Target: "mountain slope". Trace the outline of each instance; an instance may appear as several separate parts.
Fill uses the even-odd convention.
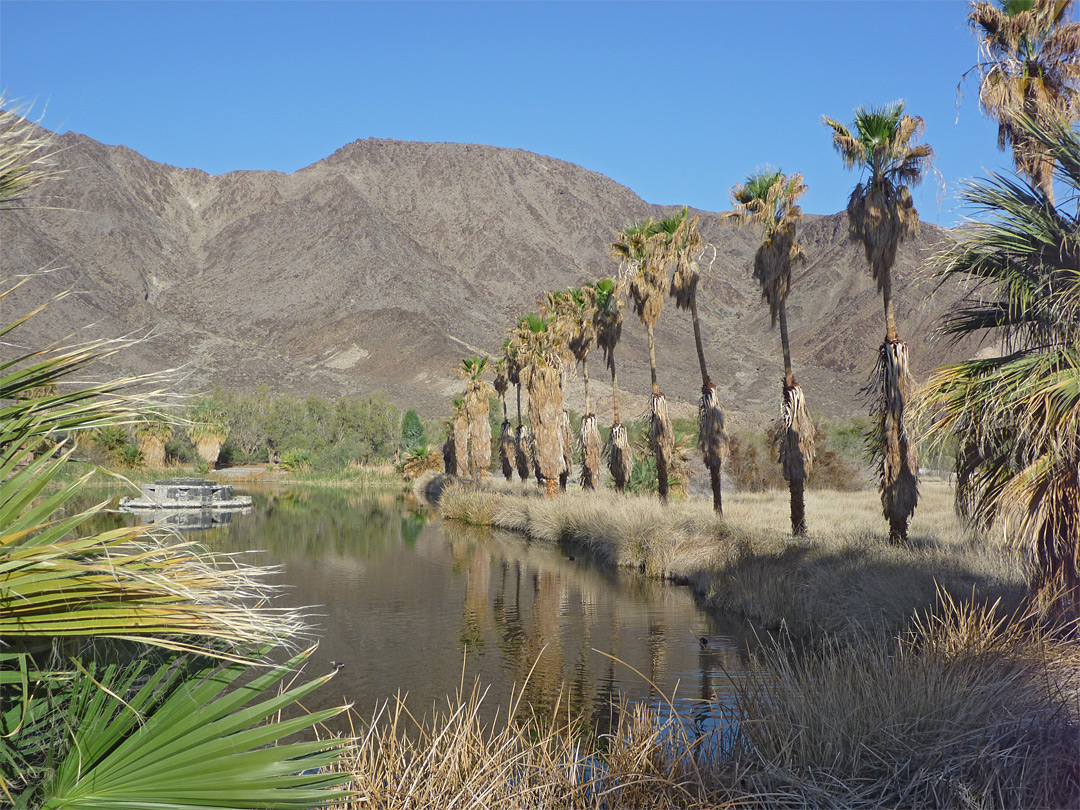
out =
[[[461,384],[453,372],[463,354],[498,351],[507,329],[543,292],[615,272],[607,247],[619,227],[673,210],[647,204],[622,185],[577,166],[524,151],[472,145],[359,140],[295,174],[253,171],[215,175],[151,162],[125,147],[110,147],[76,134],[57,136],[62,176],[43,191],[39,207],[0,216],[4,273],[14,275],[52,268],[6,303],[6,318],[61,290],[74,291],[20,334],[24,344],[41,344],[65,337],[146,334],[150,338],[113,362],[117,369],[135,371],[184,366],[187,387],[255,388],[323,395],[383,391],[400,405],[438,416]],[[800,232],[810,261],[797,270],[789,305],[796,370],[814,412],[832,417],[863,413],[857,392],[870,371],[883,328],[880,302],[859,247],[847,241],[845,216],[807,217]],[[710,371],[735,424],[762,423],[779,406],[779,341],[748,269],[758,237],[699,211],[712,264],[701,284],[699,298]],[[926,338],[956,291],[939,291],[921,268],[948,236],[940,229],[925,225],[920,236],[903,246],[894,275],[900,330],[910,343],[917,376],[957,351]],[[661,387],[676,401],[675,413],[691,414],[700,383],[689,317],[668,303],[657,327]],[[628,307],[620,356],[620,383],[642,402],[649,385],[645,334]],[[590,373],[596,397],[611,393],[597,352]],[[581,381],[570,381],[571,405],[582,407]],[[601,420],[610,419],[610,396],[600,401]]]

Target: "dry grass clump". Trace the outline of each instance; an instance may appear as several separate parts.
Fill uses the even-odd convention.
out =
[[[992,608],[960,606],[945,596],[935,618],[923,620],[913,631],[886,642],[869,636],[854,645],[830,641],[805,654],[773,650],[766,667],[736,686],[742,722],[731,767],[749,799],[769,795],[771,807],[876,808],[880,807],[1059,808],[1080,806],[1080,652],[1073,644],[1056,639],[1026,621],[1006,620]]]
[[[778,495],[739,493],[728,500],[727,518],[744,532],[738,555],[698,578],[709,583],[704,596],[710,606],[739,613],[772,628],[783,628],[797,635],[820,633],[850,637],[875,628],[887,635],[904,628],[916,613],[934,608],[939,588],[956,601],[1001,600],[1004,610],[1015,611],[1027,592],[1023,562],[1000,541],[972,536],[959,522],[952,507],[952,494],[946,482],[925,482],[923,487],[921,508],[911,523],[908,546],[890,545],[881,520],[881,504],[872,492],[807,492],[806,503],[810,535],[804,543],[787,535],[787,518]]]
[[[633,808],[656,810],[724,807],[706,781],[710,761],[715,771],[717,753],[714,734],[706,740],[691,736],[684,725],[660,715],[657,709],[641,705],[612,707],[618,718],[611,733],[598,736],[556,711],[547,719],[522,714],[519,692],[504,719],[487,724],[480,717],[486,691],[475,685],[470,693],[461,692],[444,707],[433,707],[431,715],[417,719],[401,696],[380,706],[369,721],[355,716],[354,742],[343,762],[353,777],[344,787],[351,799],[335,806],[339,810],[417,810],[429,808],[452,808],[493,810]]]

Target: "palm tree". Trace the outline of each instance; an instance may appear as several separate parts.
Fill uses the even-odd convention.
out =
[[[501,466],[504,477],[507,481],[512,481],[517,452],[513,430],[508,417],[506,401],[506,394],[510,383],[507,372],[508,358],[506,354],[506,346],[504,342],[504,354],[495,361],[495,378],[493,386],[501,401],[503,418],[501,423],[499,445],[499,453]]]
[[[1080,618],[1080,385],[1080,248],[1077,241],[1080,221],[1074,201],[1080,190],[1080,136],[1065,125],[1020,119],[1017,123],[1056,164],[1056,180],[1070,189],[1068,206],[1055,206],[1034,182],[997,177],[965,188],[962,196],[980,215],[943,257],[942,275],[975,284],[969,299],[946,320],[943,331],[955,337],[992,334],[1001,340],[1001,356],[964,361],[937,368],[921,394],[920,411],[932,419],[929,437],[940,442],[952,435],[959,437],[956,498],[960,512],[984,530],[993,526],[1026,550],[1032,569],[1031,586],[1038,599],[1071,619]]]
[[[667,410],[667,399],[658,387],[655,351],[654,327],[662,311],[664,297],[668,290],[669,282],[663,237],[656,222],[650,219],[625,228],[611,246],[611,256],[627,267],[630,278],[630,291],[636,313],[647,328],[652,388],[650,402],[650,433],[657,470],[658,490],[661,502],[667,503],[668,491],[668,468],[671,462],[673,432]]]
[[[626,430],[620,419],[617,377],[615,358],[615,349],[621,337],[622,319],[625,292],[623,281],[604,278],[596,282],[596,307],[594,318],[597,343],[602,350],[606,364],[611,372],[613,396],[613,423],[605,450],[616,489],[622,494],[633,470],[633,457]]]
[[[463,404],[469,435],[468,446],[469,474],[474,481],[483,481],[491,463],[491,439],[489,395],[489,385],[481,378],[487,368],[489,358],[485,356],[475,356],[463,359],[459,372],[467,381]]]
[[[981,108],[998,122],[998,144],[1000,149],[1011,148],[1016,167],[1053,200],[1053,165],[1047,150],[1018,123],[1022,117],[1038,122],[1059,121],[1069,126],[1080,118],[1078,87],[1080,80],[1080,24],[1067,21],[1073,0],[1000,0],[1000,2],[972,2],[967,22],[979,41],[979,63],[973,68],[980,77],[979,100]]]
[[[541,312],[550,321],[550,329],[560,347],[568,347],[577,331],[576,320],[573,313],[574,305],[570,290],[559,292],[547,292],[539,303]],[[564,407],[559,417],[559,431],[561,440],[563,461],[559,479],[560,490],[565,491],[573,466],[573,434],[568,411]],[[561,371],[559,382],[561,399],[565,402],[565,390],[566,366],[570,363],[567,355],[566,362],[560,365]],[[561,354],[569,354],[564,348]]]
[[[679,309],[689,310],[691,314],[696,347],[702,379],[702,392],[699,401],[699,446],[702,451],[705,465],[709,471],[714,510],[722,515],[721,473],[728,451],[728,438],[724,423],[724,417],[715,388],[707,371],[697,305],[696,292],[701,272],[695,255],[702,251],[702,239],[697,230],[698,216],[688,219],[685,207],[681,214],[660,223],[666,242],[665,248],[675,267],[671,283],[671,293]]]
[[[228,428],[224,413],[212,398],[207,397],[202,399],[189,409],[187,416],[189,422],[188,435],[194,444],[201,459],[212,469],[216,466],[220,450],[228,435]]]
[[[559,477],[564,471],[563,442],[560,420],[563,412],[561,378],[563,361],[559,338],[550,319],[541,314],[530,313],[518,328],[524,328],[522,348],[522,370],[529,395],[529,421],[533,428],[533,460],[539,483],[543,485],[548,496],[553,498],[559,487]]]
[[[154,469],[165,468],[165,446],[173,434],[173,427],[166,415],[157,409],[146,413],[144,421],[136,425],[134,432],[139,449],[147,467]]]
[[[754,258],[754,276],[761,286],[763,299],[769,304],[773,328],[779,320],[784,367],[781,414],[775,434],[783,474],[789,485],[792,534],[805,535],[807,531],[804,501],[804,485],[813,465],[815,446],[815,430],[806,412],[804,392],[793,375],[786,311],[786,300],[790,289],[792,266],[806,259],[802,246],[796,240],[796,229],[803,212],[796,202],[807,190],[800,173],[787,176],[778,171],[765,170],[749,176],[744,183],[733,188],[731,194],[735,209],[734,216],[742,222],[763,225],[763,238]]]
[[[872,382],[875,432],[870,438],[878,466],[883,512],[890,525],[890,542],[906,543],[908,521],[917,504],[918,450],[914,436],[910,436],[904,410],[913,384],[909,373],[907,346],[899,337],[896,327],[891,286],[891,272],[899,243],[909,234],[917,231],[919,221],[910,190],[930,171],[933,151],[929,145],[913,143],[924,127],[923,119],[905,114],[903,101],[876,108],[857,108],[852,130],[825,116],[824,121],[833,131],[833,144],[847,168],[864,167],[870,172],[865,184],[858,183],[850,196],[847,210],[850,236],[862,242],[872,275],[883,297],[886,330]]]
[[[588,355],[597,338],[595,322],[598,292],[596,285],[587,283],[580,288],[569,290],[573,306],[572,312],[575,326],[568,348],[582,367],[585,398],[585,414],[582,419],[580,429],[580,442],[582,450],[582,488],[596,490],[600,475],[601,441],[597,425],[596,416],[591,407],[588,367]]]

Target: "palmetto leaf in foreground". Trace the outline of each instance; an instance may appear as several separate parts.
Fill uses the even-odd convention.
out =
[[[337,738],[273,745],[278,741],[323,722],[344,710],[345,706],[289,718],[278,715],[333,676],[329,674],[274,695],[267,692],[310,654],[310,649],[284,665],[274,667],[242,687],[235,684],[246,669],[242,664],[193,672],[169,664],[148,671],[137,663],[133,668],[112,667],[79,680],[65,723],[72,737],[69,750],[42,792],[42,810],[82,810],[234,808],[276,808],[306,810],[341,797],[331,789],[345,781],[349,775],[326,770],[346,741]]]
[[[1047,153],[1060,157],[1056,177],[1069,188],[1070,204],[1056,206],[1033,185],[997,177],[968,188],[963,196],[986,220],[972,225],[942,259],[941,274],[977,282],[970,299],[948,318],[944,329],[957,337],[992,329],[1004,352],[1000,357],[962,361],[936,370],[922,392],[921,410],[931,419],[929,437],[941,442],[951,435],[959,436],[957,499],[960,510],[984,529],[994,525],[1025,551],[1032,566],[1032,587],[1038,596],[1068,616],[1080,617],[1080,343],[1076,317],[1080,309],[1080,222],[1074,205],[1079,184],[1073,170],[1080,160],[1080,136],[1065,127],[1025,123]]]

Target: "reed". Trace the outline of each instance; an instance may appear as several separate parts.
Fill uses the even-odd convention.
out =
[[[831,640],[798,656],[778,646],[767,656],[767,665],[737,685],[741,726],[728,772],[740,776],[747,799],[769,795],[771,807],[792,808],[964,807],[993,808],[1059,808],[1080,806],[1080,649],[1050,634],[1028,617],[1007,616],[997,605],[960,605],[944,595],[934,617],[921,619],[910,631],[888,640],[868,635],[855,644]]]
[[[336,810],[411,810],[415,808],[471,808],[487,810],[646,808],[653,810],[734,807],[722,798],[711,777],[722,756],[713,734],[706,737],[690,732],[677,718],[646,705],[612,707],[618,718],[609,734],[595,735],[557,707],[550,716],[540,717],[521,704],[520,690],[504,712],[489,724],[480,718],[487,691],[475,683],[471,690],[460,689],[457,696],[423,716],[414,715],[402,695],[379,705],[368,719],[353,712],[353,742],[342,764],[352,779],[344,786],[351,798],[335,806]]]

